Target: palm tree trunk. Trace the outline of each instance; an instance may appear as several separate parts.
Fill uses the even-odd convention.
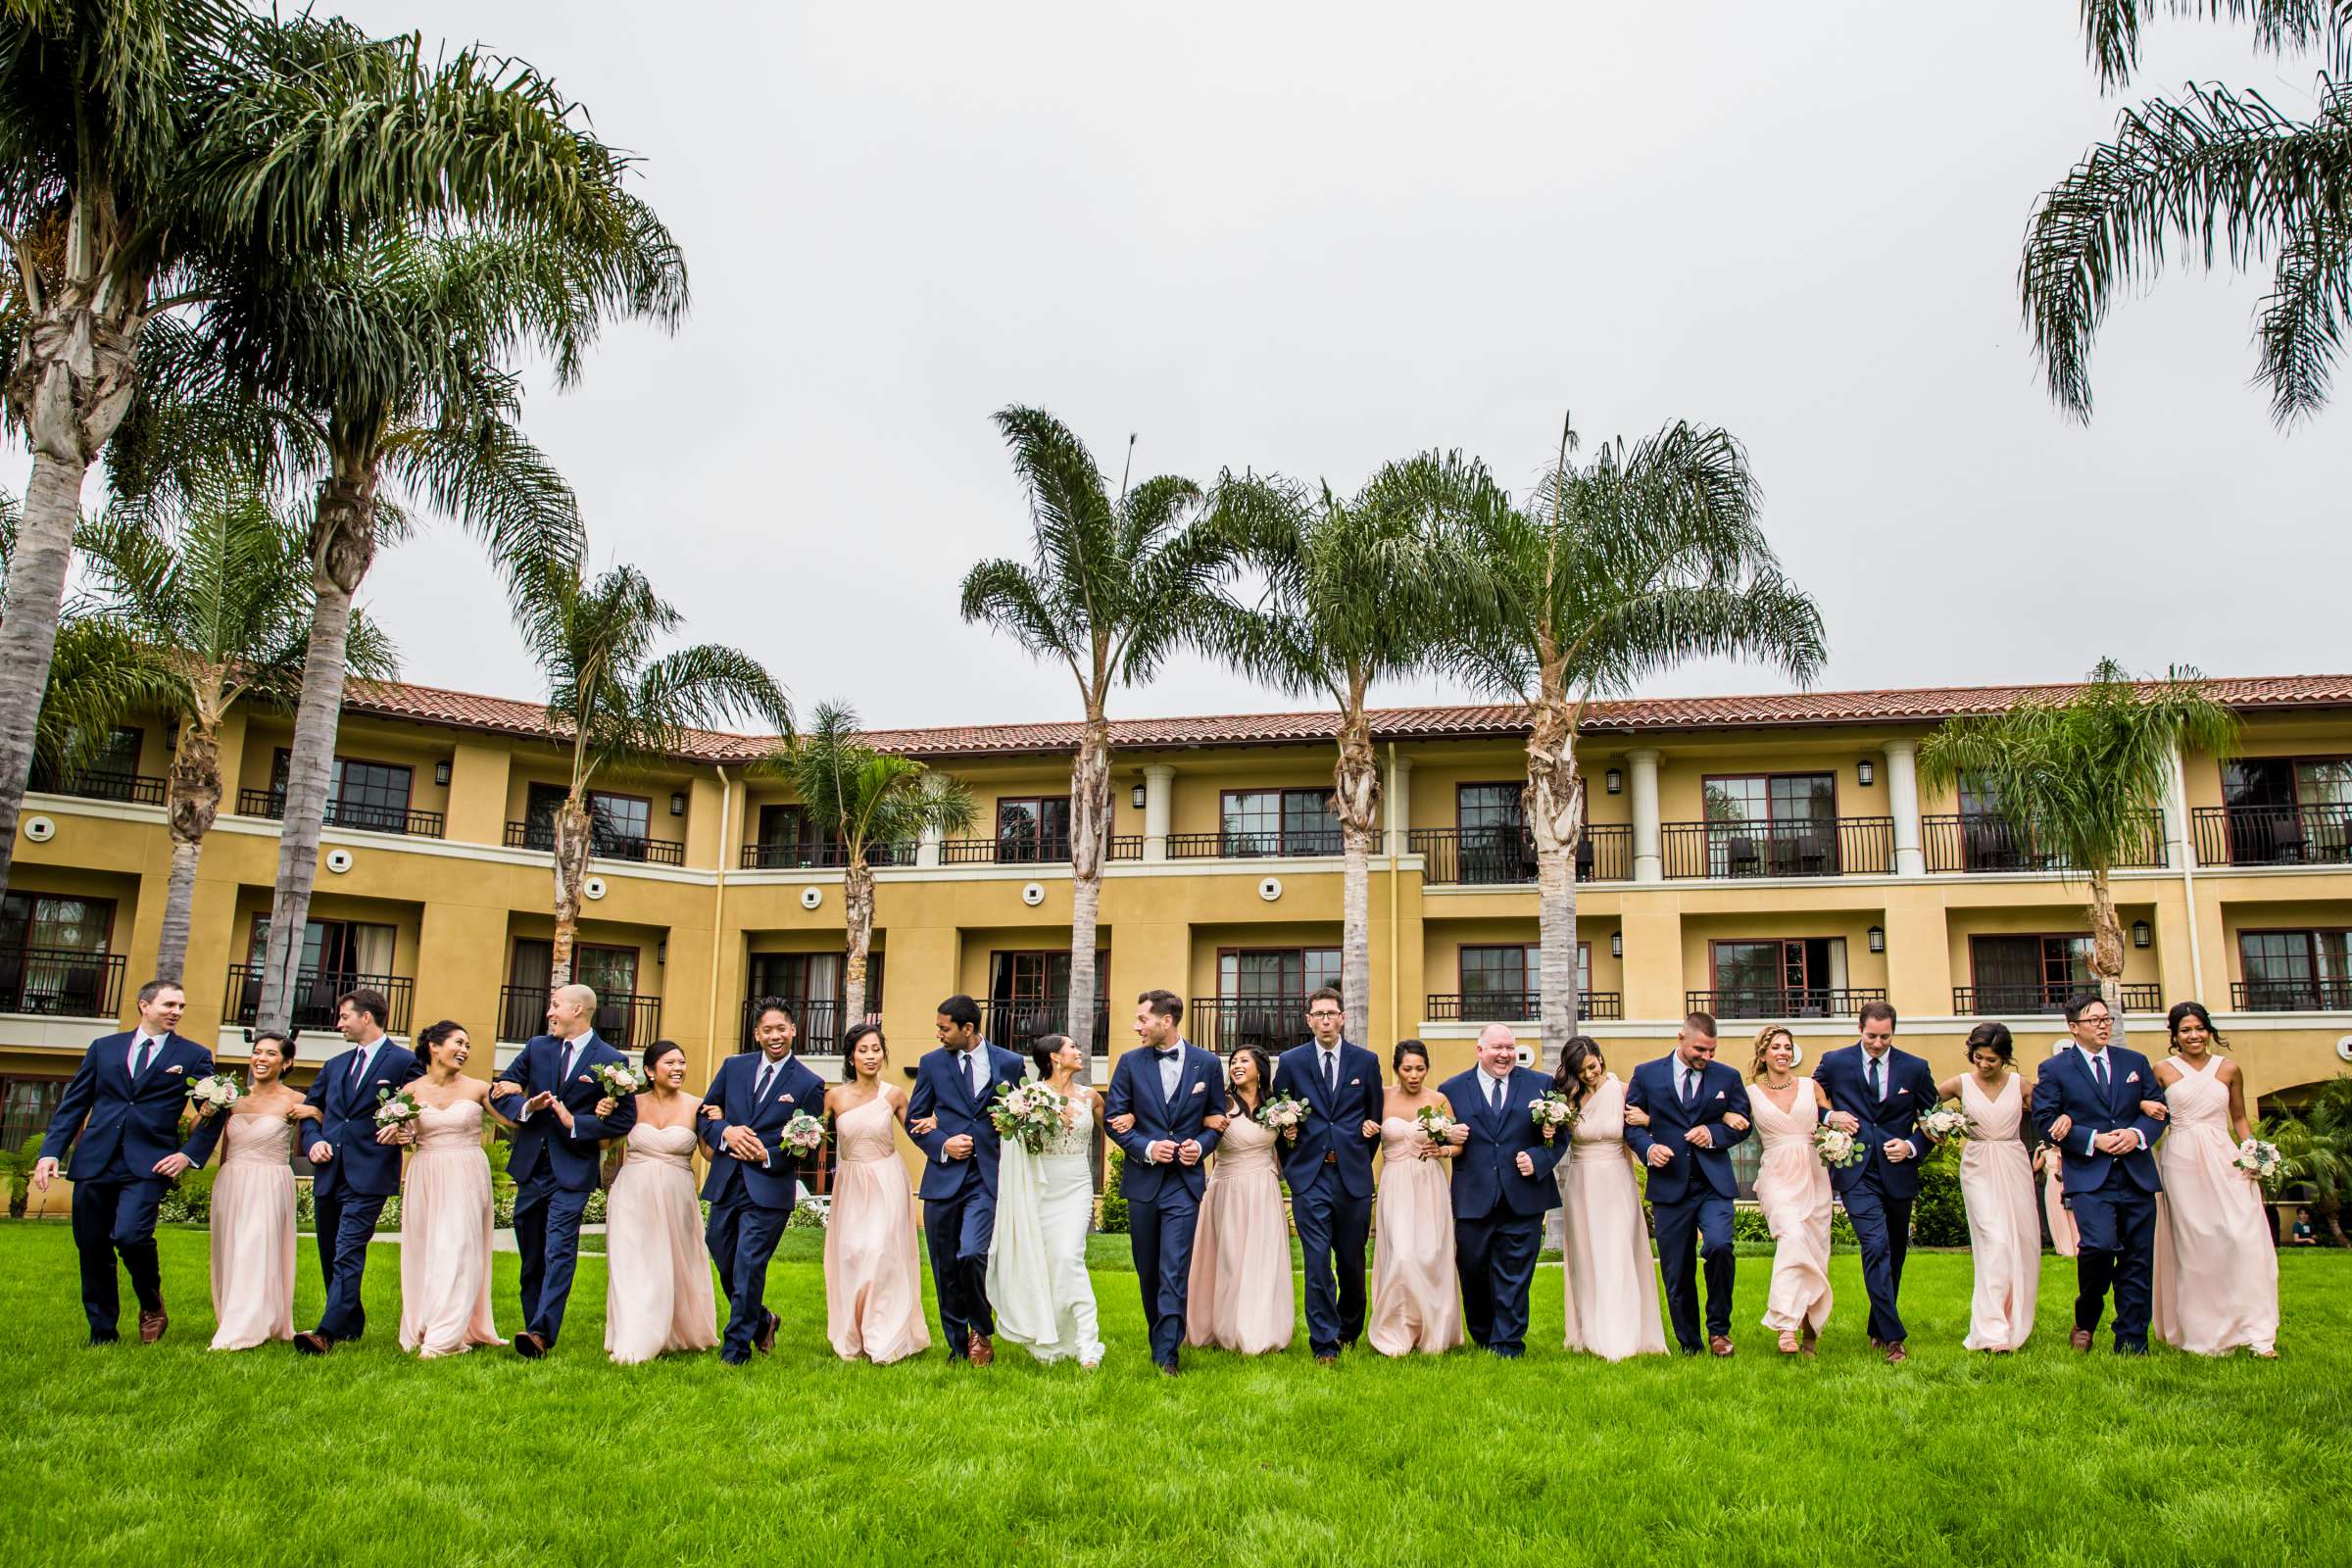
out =
[[[1343,892],[1344,929],[1342,987],[1348,1040],[1368,1046],[1371,985],[1369,942],[1369,859],[1380,796],[1379,769],[1364,710],[1359,700],[1342,713],[1338,740],[1340,755],[1335,766],[1335,812],[1342,827],[1344,863]],[[1400,1022],[1393,1032],[1402,1034]]]
[[[1096,960],[1098,918],[1109,801],[1109,758],[1108,725],[1099,703],[1091,703],[1071,775],[1071,849],[1073,884],[1070,979],[1066,1032],[1091,1052],[1099,983]]]
[[[2125,936],[2107,872],[2096,868],[2089,875],[2090,902],[2089,912],[2093,943],[2090,966],[2100,994],[2114,1021],[2110,1044],[2124,1044],[2127,1028],[2122,996],[2122,977],[2125,965]]]
[[[875,906],[875,879],[861,853],[855,857],[845,871],[844,882],[847,956],[845,966],[843,1009],[841,1021],[844,1032],[865,1020],[869,954]]]
[[[0,615],[0,892],[5,890],[12,867],[18,820],[31,766],[36,723],[51,664],[86,463],[68,462],[36,448],[16,545],[8,564],[5,613]]]
[[[256,1028],[288,1030],[318,864],[326,799],[331,780],[345,676],[352,600],[373,557],[375,479],[373,464],[338,451],[334,472],[319,485],[312,536],[315,605],[289,759],[276,877]]]
[[[1567,1040],[1576,1033],[1581,1003],[1578,978],[1574,862],[1583,825],[1584,787],[1576,758],[1576,733],[1569,704],[1563,696],[1547,693],[1535,705],[1528,750],[1528,781],[1522,809],[1537,849],[1540,930],[1540,1007],[1541,1062],[1555,1065]]]
[[[192,905],[202,842],[217,820],[222,795],[217,731],[192,715],[184,717],[167,779],[167,824],[172,846],[168,891],[155,972],[158,979],[182,982],[192,924]]]
[[[578,920],[583,900],[588,863],[593,848],[593,822],[578,794],[567,796],[557,810],[554,826],[555,921],[550,977],[551,990],[572,984]]]

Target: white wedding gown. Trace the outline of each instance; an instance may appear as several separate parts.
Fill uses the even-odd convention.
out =
[[[1073,1124],[1052,1137],[1041,1154],[1034,1154],[1007,1139],[1001,1149],[995,1224],[985,1286],[1000,1338],[1023,1345],[1042,1362],[1073,1358],[1092,1364],[1103,1355],[1085,1253],[1094,1199],[1090,1155],[1094,1127],[1091,1105],[1080,1098]]]

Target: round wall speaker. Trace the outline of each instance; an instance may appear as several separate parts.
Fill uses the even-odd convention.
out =
[[[1270,876],[1260,880],[1257,889],[1258,896],[1264,901],[1270,903],[1278,901],[1283,896],[1283,885],[1280,879]]]
[[[1029,882],[1022,887],[1020,896],[1024,905],[1034,908],[1043,904],[1046,895],[1043,884],[1036,882]]]
[[[800,903],[805,909],[813,910],[821,906],[823,899],[822,889],[811,886],[803,889],[800,896]]]
[[[607,896],[608,888],[605,879],[599,876],[591,876],[583,880],[581,891],[584,898],[591,901],[600,901]]]
[[[348,872],[355,862],[355,857],[348,849],[336,848],[327,852],[323,863],[330,872],[340,874]]]
[[[23,819],[23,831],[25,838],[34,843],[46,843],[55,837],[56,825],[51,818],[36,814]]]

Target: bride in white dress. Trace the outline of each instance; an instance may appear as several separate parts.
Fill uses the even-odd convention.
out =
[[[1004,1140],[1000,1153],[996,1220],[986,1274],[986,1289],[1000,1339],[1023,1345],[1042,1362],[1073,1358],[1092,1371],[1104,1353],[1085,1256],[1094,1200],[1091,1158],[1100,1096],[1077,1081],[1086,1064],[1085,1051],[1067,1036],[1040,1036],[1035,1056],[1048,1088],[1065,1099],[1064,1127],[1035,1155],[1012,1140]]]

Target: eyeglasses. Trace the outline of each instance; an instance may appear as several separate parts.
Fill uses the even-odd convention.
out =
[[[1345,1016],[1342,1012],[1331,1009],[1317,1009],[1309,1011],[1309,1018],[1332,1019],[1337,1019]]]
[[[2080,1023],[2090,1026],[2111,1026],[2113,1022],[2112,1016],[2107,1014],[2083,1014],[2078,1019]]]

